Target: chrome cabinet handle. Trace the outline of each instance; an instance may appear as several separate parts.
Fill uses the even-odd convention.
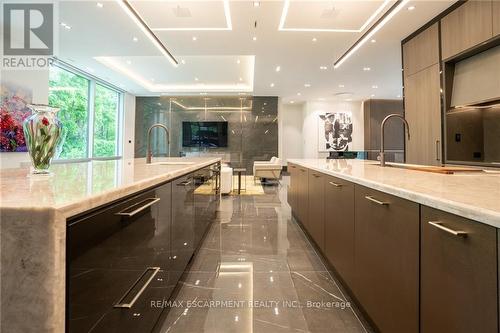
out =
[[[187,180],[189,181],[185,181],[178,184],[177,186],[187,186],[191,184],[192,182],[192,180]]]
[[[449,228],[442,225],[442,222],[436,221],[428,221],[428,225],[429,224],[439,229],[456,236],[460,236],[464,237],[467,236],[467,232],[460,230],[454,230]]]
[[[121,298],[118,303],[113,306],[116,308],[131,308],[147,287],[160,270],[160,267],[148,267],[127,291]],[[153,270],[153,274],[148,278],[144,284],[137,293],[132,299],[129,303],[124,303],[124,301],[129,294],[133,289],[142,279],[148,271],[149,271]]]
[[[384,202],[376,199],[371,196],[365,196],[365,200],[366,199],[377,204],[382,205],[389,205],[389,202]]]
[[[144,200],[137,204],[132,205],[117,213],[115,213],[115,215],[131,217],[151,206],[160,201],[162,199],[160,198],[149,198]],[[133,207],[142,203],[146,203],[145,204],[134,210],[130,212],[125,212],[128,210]]]
[[[342,184],[335,183],[333,182],[329,182],[329,184],[335,187],[342,187]]]
[[[320,176],[321,175],[313,174],[312,174],[314,177],[319,178]]]
[[[436,161],[440,161],[440,140],[436,140]]]

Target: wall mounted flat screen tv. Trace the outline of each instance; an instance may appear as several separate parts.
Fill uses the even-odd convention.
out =
[[[228,122],[203,121],[205,122],[183,122],[182,135],[183,147],[203,147],[210,148],[227,147],[228,141],[227,133],[228,129]]]

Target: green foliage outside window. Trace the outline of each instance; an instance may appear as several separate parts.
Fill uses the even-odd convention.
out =
[[[50,68],[49,81],[49,105],[60,108],[58,116],[64,127],[64,141],[59,159],[71,159],[93,157],[112,157],[118,155],[118,139],[117,127],[120,96],[118,92],[97,83],[94,86],[94,108],[93,141],[93,156],[89,156],[87,149],[89,133],[89,87],[93,82],[81,76],[54,66]]]

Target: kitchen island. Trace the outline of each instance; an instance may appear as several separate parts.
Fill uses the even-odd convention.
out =
[[[373,325],[383,332],[497,332],[499,315],[498,282],[498,239],[500,223],[500,175],[498,171],[462,172],[454,174],[443,174],[403,169],[392,166],[382,167],[375,161],[351,160],[291,159],[287,165],[292,179],[288,192],[288,201],[292,209],[292,213],[371,321]]]
[[[28,168],[6,169],[0,173],[1,195],[0,199],[1,269],[1,330],[7,332],[19,332],[36,330],[40,332],[63,332],[65,328],[66,305],[67,239],[68,221],[77,221],[86,219],[89,214],[97,215],[104,207],[116,205],[127,199],[135,205],[145,204],[138,210],[150,211],[159,198],[155,198],[155,188],[177,182],[184,192],[195,185],[196,172],[205,168],[211,177],[217,174],[220,158],[171,158],[167,159],[157,159],[151,164],[146,164],[144,159],[128,159],[61,164],[52,165],[50,176],[30,176]],[[168,203],[164,200],[156,206],[162,208],[176,206],[180,202],[169,203],[176,198],[168,192]],[[124,219],[132,216],[136,211],[128,212],[123,208],[120,212],[116,212],[112,216],[122,215]],[[217,184],[201,185],[207,187],[203,192],[212,194],[211,189],[217,191]],[[171,214],[183,214],[172,212],[162,212],[170,220]],[[147,197],[133,199],[142,193]],[[158,193],[167,193],[166,187]],[[153,219],[151,223],[159,223]],[[163,164],[156,162],[168,162]],[[145,200],[153,200],[149,203]]]

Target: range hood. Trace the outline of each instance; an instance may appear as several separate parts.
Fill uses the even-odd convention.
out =
[[[453,81],[453,87],[451,99],[451,107],[457,108],[469,106],[486,107],[491,107],[491,105],[500,103],[500,46],[498,46],[471,57],[456,63]]]

